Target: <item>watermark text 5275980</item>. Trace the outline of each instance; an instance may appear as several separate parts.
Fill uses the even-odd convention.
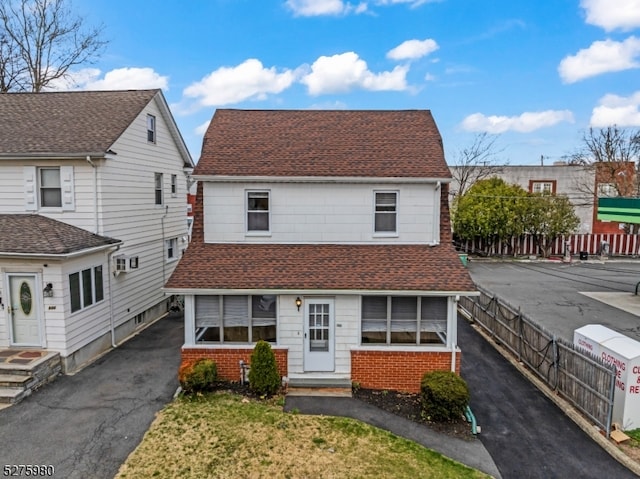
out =
[[[20,464],[16,465],[4,465],[2,471],[2,477],[52,477],[55,473],[55,469],[53,465],[41,465]]]

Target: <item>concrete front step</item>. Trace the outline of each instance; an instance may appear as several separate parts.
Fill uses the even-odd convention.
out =
[[[23,374],[0,374],[0,388],[25,388],[27,383],[33,378],[29,375]]]
[[[36,352],[28,350],[26,351],[15,351],[15,356],[11,356],[9,361],[0,362],[0,404],[14,404],[31,394],[35,390],[47,383],[52,381],[62,372],[62,363],[58,352],[41,351],[41,357],[34,357]],[[13,353],[13,350],[9,350],[5,353]]]
[[[0,404],[15,404],[32,393],[31,389],[0,388]]]
[[[349,378],[323,377],[315,377],[312,376],[308,377],[290,377],[288,381],[288,388],[342,388],[351,390],[352,386],[351,380]]]

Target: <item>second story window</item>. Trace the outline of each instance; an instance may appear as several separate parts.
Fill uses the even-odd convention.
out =
[[[375,192],[375,208],[374,231],[376,233],[397,233],[397,192]]]
[[[60,178],[60,168],[41,168],[39,172],[40,206],[43,207],[62,207],[62,192]]]
[[[147,138],[148,142],[153,143],[157,142],[156,141],[156,117],[152,115],[147,115]]]
[[[269,220],[270,212],[269,191],[251,191],[247,193],[247,232],[268,232],[270,227]]]
[[[555,188],[554,181],[530,181],[530,191],[535,194],[555,194]]]
[[[162,189],[163,185],[163,174],[161,173],[155,173],[155,204],[158,205],[162,205],[163,203],[163,193]]]
[[[168,261],[172,261],[177,259],[177,238],[170,238],[172,239],[165,240],[166,260]]]
[[[177,190],[178,186],[177,183],[177,175],[173,174],[171,176],[171,195],[175,197],[176,195],[177,197]]]

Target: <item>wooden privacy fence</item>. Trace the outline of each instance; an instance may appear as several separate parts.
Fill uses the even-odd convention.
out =
[[[574,234],[559,237],[551,241],[543,240],[545,246],[549,246],[551,256],[565,255],[568,240],[571,255],[576,255],[585,252],[589,255],[602,254],[603,246],[607,254],[617,256],[634,256],[639,254],[640,246],[640,240],[639,235],[633,234]],[[538,245],[532,235],[526,235],[505,241],[496,241],[492,242],[483,238],[478,238],[473,240],[455,241],[456,248],[462,252],[483,254],[491,256],[496,255],[526,256],[542,254]]]
[[[482,295],[474,297],[461,297],[458,305],[461,312],[480,326],[497,342],[507,348],[511,354],[530,369],[552,390],[557,392],[605,431],[608,438],[610,434],[616,372],[615,366],[605,363],[588,353],[574,347],[574,345],[557,337],[521,314],[519,310],[485,290],[478,288]]]

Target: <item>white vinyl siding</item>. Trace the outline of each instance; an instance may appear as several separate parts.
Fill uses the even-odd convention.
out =
[[[222,242],[239,243],[245,242],[284,243],[361,243],[430,244],[439,241],[440,190],[433,183],[417,184],[389,184],[384,190],[398,191],[397,202],[396,233],[378,235],[374,233],[374,207],[373,190],[383,190],[382,184],[267,183],[249,184],[242,183],[204,182],[203,195],[205,242],[210,243]],[[269,232],[247,232],[247,191],[269,191]]]

